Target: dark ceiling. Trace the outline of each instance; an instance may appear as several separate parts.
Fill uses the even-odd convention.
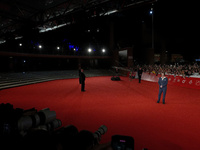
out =
[[[16,37],[20,35],[26,28],[26,30],[30,29],[39,30],[39,32],[43,32],[51,28],[56,28],[63,25],[69,25],[77,22],[81,19],[85,18],[90,17],[104,16],[113,11],[120,11],[132,8],[132,7],[142,5],[153,2],[156,0],[0,0],[0,39],[4,39],[6,36],[10,36],[10,34]]]
[[[152,21],[150,16],[148,14],[152,4],[154,4],[154,22],[155,48],[158,52],[167,50],[172,53],[184,53],[186,57],[192,55],[195,57],[200,55],[198,48],[199,36],[198,5],[195,3],[189,3],[188,1],[160,0],[0,0],[0,43],[8,39],[14,39],[18,38],[36,35],[35,37],[44,36],[44,34],[38,34],[44,32],[47,37],[52,41],[62,37],[62,40],[66,37],[61,34],[74,36],[75,41],[85,40],[90,37],[94,41],[98,41],[98,36],[91,35],[87,37],[87,33],[83,35],[79,34],[79,40],[77,36],[72,33],[76,31],[80,33],[93,27],[95,27],[97,31],[100,24],[101,26],[100,31],[104,30],[99,37],[100,41],[104,40],[109,37],[108,24],[102,22],[102,18],[106,18],[110,21],[111,18],[115,18],[115,31],[114,35],[116,39],[116,46],[118,41],[117,36],[119,36],[121,42],[125,41],[131,43],[138,43],[137,39],[140,38],[142,41],[139,46],[146,42],[150,44],[146,47],[150,47],[152,30],[151,25]],[[136,24],[139,22],[147,21],[145,23],[146,27],[145,34],[137,33],[144,24]],[[46,43],[51,44],[50,40]],[[188,55],[188,50],[190,51],[190,55]],[[50,30],[53,32],[46,32]]]

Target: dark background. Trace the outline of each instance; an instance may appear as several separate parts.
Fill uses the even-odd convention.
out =
[[[14,34],[9,32],[4,35],[6,39],[6,43],[0,44],[0,51],[24,53],[40,54],[61,55],[89,56],[87,50],[90,47],[94,51],[89,55],[94,56],[102,56],[101,48],[105,48],[107,52],[103,55],[112,56],[114,51],[126,47],[133,47],[134,55],[134,59],[139,63],[145,62],[145,56],[144,58],[145,49],[148,49],[152,47],[152,24],[153,22],[154,42],[154,53],[159,54],[166,53],[169,57],[173,54],[179,54],[183,56],[184,62],[192,63],[200,57],[200,52],[198,43],[200,39],[199,36],[199,26],[197,5],[195,2],[166,0],[159,0],[153,3],[146,3],[142,5],[134,5],[133,7],[120,9],[115,13],[105,16],[98,16],[98,10],[103,8],[105,6],[99,7],[94,11],[94,8],[88,11],[80,11],[73,14],[75,22],[71,24],[61,28],[43,33],[39,33],[38,29],[34,28],[29,24],[27,22],[19,29]],[[59,61],[60,66],[72,66],[74,65],[69,64],[69,59],[53,59],[57,65]],[[38,58],[30,58],[29,64],[34,64],[32,68],[36,68],[39,66],[33,62],[36,62],[44,64],[43,61]],[[19,64],[24,61],[25,57],[20,57],[20,59],[14,60],[14,64]],[[7,63],[11,60],[7,57],[1,56],[1,65],[5,59]],[[154,8],[153,21],[152,23],[152,16],[148,13],[152,7]],[[13,38],[17,35],[22,35],[23,39],[16,40]],[[91,17],[91,13],[95,13],[97,17]],[[78,48],[75,52],[70,46]],[[37,48],[40,44],[44,47],[41,49]],[[77,66],[78,62],[70,59],[71,62],[75,62]],[[19,47],[19,43],[23,43],[23,47]],[[169,60],[165,63],[170,63],[170,58]],[[59,46],[60,50],[55,49]],[[46,67],[49,64],[47,60]],[[8,64],[4,69],[11,64]]]

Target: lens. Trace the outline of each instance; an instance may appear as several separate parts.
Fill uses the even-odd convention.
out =
[[[33,121],[32,123],[32,118],[29,116],[25,116],[21,117],[18,121],[18,129],[19,131],[26,130],[27,130],[32,127]]]
[[[106,133],[107,131],[107,127],[104,125],[100,126],[100,128],[98,130],[101,134],[102,135]]]
[[[38,114],[36,113],[30,116],[31,117],[33,122],[32,126],[35,127],[39,125],[40,123],[40,118]]]
[[[40,124],[46,124],[51,122],[56,119],[56,112],[54,111],[50,111],[49,108],[45,108],[45,109],[39,111],[38,114],[40,118]]]
[[[94,132],[94,137],[97,141],[98,143],[101,139],[101,135],[105,134],[107,131],[107,127],[105,125],[101,125],[98,130]]]

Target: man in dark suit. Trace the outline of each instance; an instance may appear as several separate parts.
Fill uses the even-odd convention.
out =
[[[84,92],[85,90],[85,77],[86,77],[84,73],[83,74],[83,69],[81,69],[80,77],[81,85],[81,91]]]
[[[167,88],[168,81],[167,77],[165,77],[164,73],[161,73],[161,78],[160,76],[158,81],[159,87],[159,91],[157,103],[161,102],[160,101],[161,95],[163,92],[163,104],[165,104],[165,99]]]
[[[79,84],[81,84],[81,68],[80,66],[78,72],[79,70]]]
[[[138,75],[139,83],[141,83],[141,79],[142,73],[143,71],[141,67],[140,67],[138,71]]]

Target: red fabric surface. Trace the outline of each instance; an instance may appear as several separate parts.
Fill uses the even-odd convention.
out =
[[[131,81],[130,82],[128,77],[121,77],[122,81],[111,81],[111,77],[93,77],[89,78],[86,78],[86,92],[81,92],[81,88],[78,79],[73,79],[59,80],[6,89],[0,91],[0,103],[11,103],[16,108],[30,109],[34,107],[38,110],[45,108],[56,111],[57,118],[62,120],[63,126],[71,124],[76,126],[80,130],[84,129],[94,132],[102,125],[106,125],[108,128],[107,134],[102,135],[101,143],[105,143],[110,141],[112,135],[117,134],[132,136],[135,141],[135,150],[142,150],[142,148],[148,148],[148,150],[185,150],[200,149],[199,137],[200,133],[200,122],[199,118],[200,114],[200,91],[197,89],[186,88],[180,86],[168,85],[166,97],[166,105],[156,103],[158,94],[158,83],[145,81],[143,79],[140,84],[136,78]]]

